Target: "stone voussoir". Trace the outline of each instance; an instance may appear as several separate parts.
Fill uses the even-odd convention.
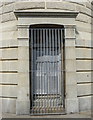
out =
[[[11,3],[13,4],[4,5],[2,8],[2,14],[8,13],[14,11],[14,4],[16,3]]]
[[[45,7],[45,3],[43,2],[16,2],[15,5],[15,10],[20,10],[24,9],[22,10],[27,9],[31,9],[29,8],[33,9],[31,8],[35,9],[33,8],[40,9],[44,9]]]
[[[72,10],[70,11],[75,10],[75,5],[74,4],[62,1],[63,2],[52,2],[54,3],[50,2],[46,2],[46,8],[49,9],[57,9],[68,10]]]

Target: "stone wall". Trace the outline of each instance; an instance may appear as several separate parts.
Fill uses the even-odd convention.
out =
[[[76,38],[77,36],[76,43],[76,50],[77,74],[77,88],[79,104],[79,110],[81,111],[90,110],[91,108],[91,97],[93,93],[91,91],[91,75],[92,71],[91,67],[91,63],[93,59],[92,57],[91,59],[91,53],[93,46],[91,43],[91,27],[93,27],[93,25],[91,21],[91,17],[93,17],[93,14],[92,16],[91,12],[93,9],[93,5],[89,2],[83,3],[79,3],[68,1],[69,2],[59,0],[55,0],[51,2],[48,0],[45,2],[42,0],[42,2],[22,2],[24,1],[16,2],[6,2],[0,3],[0,18],[1,22],[0,27],[0,36],[2,36],[2,39],[0,38],[0,85],[0,91],[2,90],[2,93],[0,92],[0,101],[2,101],[2,108],[3,112],[17,113],[16,112],[16,107],[18,80],[18,62],[18,45],[21,43],[18,43],[17,38],[17,33],[18,35],[17,28],[17,19],[13,12],[16,10],[21,10],[44,9],[64,10],[75,11],[79,11],[79,13],[76,19]],[[25,54],[23,50],[23,54],[25,57]],[[25,50],[28,48],[24,47],[26,48]],[[21,46],[20,49],[21,51]]]

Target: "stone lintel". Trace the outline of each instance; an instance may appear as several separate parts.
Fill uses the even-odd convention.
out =
[[[39,17],[58,17],[71,18],[77,18],[75,17],[79,14],[78,13],[77,11],[69,11],[55,10],[41,10],[43,11],[39,10],[38,11],[34,10],[36,11],[30,10],[23,10],[19,11],[14,11],[15,14],[17,18],[20,17],[24,17],[22,16],[26,17],[26,16],[30,17],[28,16],[32,17],[30,16],[34,17],[38,16]]]

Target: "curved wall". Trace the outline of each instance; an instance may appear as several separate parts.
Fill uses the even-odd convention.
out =
[[[18,67],[17,63],[18,59],[18,46],[19,44],[17,40],[17,19],[13,12],[16,10],[30,10],[34,9],[34,10],[39,9],[43,10],[44,9],[61,10],[74,11],[79,11],[79,13],[76,19],[76,50],[77,74],[77,88],[79,104],[79,111],[83,111],[90,110],[91,108],[91,97],[93,93],[91,93],[91,75],[92,71],[91,67],[91,63],[93,59],[91,55],[91,52],[93,48],[93,46],[91,43],[91,32],[92,34],[91,28],[93,25],[92,20],[93,16],[91,13],[93,10],[93,6],[90,2],[82,3],[81,2],[79,3],[68,1],[69,2],[58,0],[56,0],[49,2],[49,0],[45,0],[47,1],[42,0],[42,2],[30,2],[24,1],[26,2],[21,1],[17,2],[6,2],[0,3],[0,16],[1,20],[0,31],[0,35],[2,35],[2,40],[0,37],[0,65],[2,65],[2,67],[0,67],[0,89],[2,89],[2,93],[0,93],[0,101],[2,101],[2,108],[3,112],[17,113],[16,112],[16,101],[17,97],[18,77]],[[29,48],[25,47],[25,51],[22,52],[25,52],[26,54],[28,53],[28,49]]]

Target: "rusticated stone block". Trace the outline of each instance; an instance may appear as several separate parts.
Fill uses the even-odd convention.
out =
[[[15,17],[14,12],[10,12],[10,13],[3,14],[2,17],[1,22],[4,22],[16,20],[16,15]]]
[[[93,73],[89,72],[78,72],[76,73],[77,83],[78,83],[91,82],[91,74]]]
[[[93,85],[93,84],[89,83],[85,84],[78,84],[77,89],[78,87],[77,91],[77,95],[80,96],[93,94],[93,92],[91,90],[91,85]],[[91,94],[91,92],[92,92],[92,93]]]
[[[25,46],[26,47],[18,47],[18,58],[24,60],[22,59],[27,60],[29,61],[29,47]],[[22,41],[21,40],[21,42],[22,42]]]
[[[74,4],[63,1],[61,2],[46,2],[46,8],[49,9],[57,9],[70,10],[75,10],[75,5]]]
[[[77,70],[91,70],[91,60],[77,60],[76,62],[76,66]]]
[[[5,113],[10,113],[15,114],[16,112],[16,99],[3,98],[2,101],[2,112]]]
[[[0,64],[2,65],[2,69],[0,66],[0,71],[17,71],[17,65],[18,67],[17,60],[13,61],[0,61]]]
[[[18,73],[0,73],[0,83],[3,84],[1,83],[8,84],[17,84],[18,82]]]
[[[76,98],[72,99],[67,99],[65,100],[66,106],[66,112],[69,113],[73,113],[77,112],[75,113],[79,112],[78,99]]]
[[[17,85],[4,85],[0,86],[1,88],[2,86],[2,96],[0,93],[0,96],[11,97],[17,97]]]
[[[36,8],[37,9],[41,9],[45,8],[45,3],[43,2],[28,2],[30,1],[26,2],[22,1],[24,2],[16,2],[15,5],[15,10],[19,10],[31,8],[32,9]]]
[[[5,4],[2,8],[2,14],[8,13],[13,11],[14,9],[14,3],[6,5]]]
[[[91,51],[91,49],[85,48],[76,48],[76,58],[85,58],[83,59],[87,58],[85,59],[91,59],[91,57],[93,58],[93,56],[91,56]],[[92,51],[93,51],[93,50],[92,50]]]
[[[91,110],[91,104],[92,102],[91,101],[93,98],[90,97],[92,96],[86,96],[84,97],[80,97],[78,98],[79,104],[79,108],[80,112],[83,111],[87,111]]]
[[[9,48],[7,49],[2,49],[2,59],[17,59],[18,57],[18,49],[16,48]]]
[[[30,101],[28,100],[17,100],[16,105],[16,114],[19,115],[23,115],[21,114],[25,115],[26,113],[26,115],[29,114],[30,114]]]

